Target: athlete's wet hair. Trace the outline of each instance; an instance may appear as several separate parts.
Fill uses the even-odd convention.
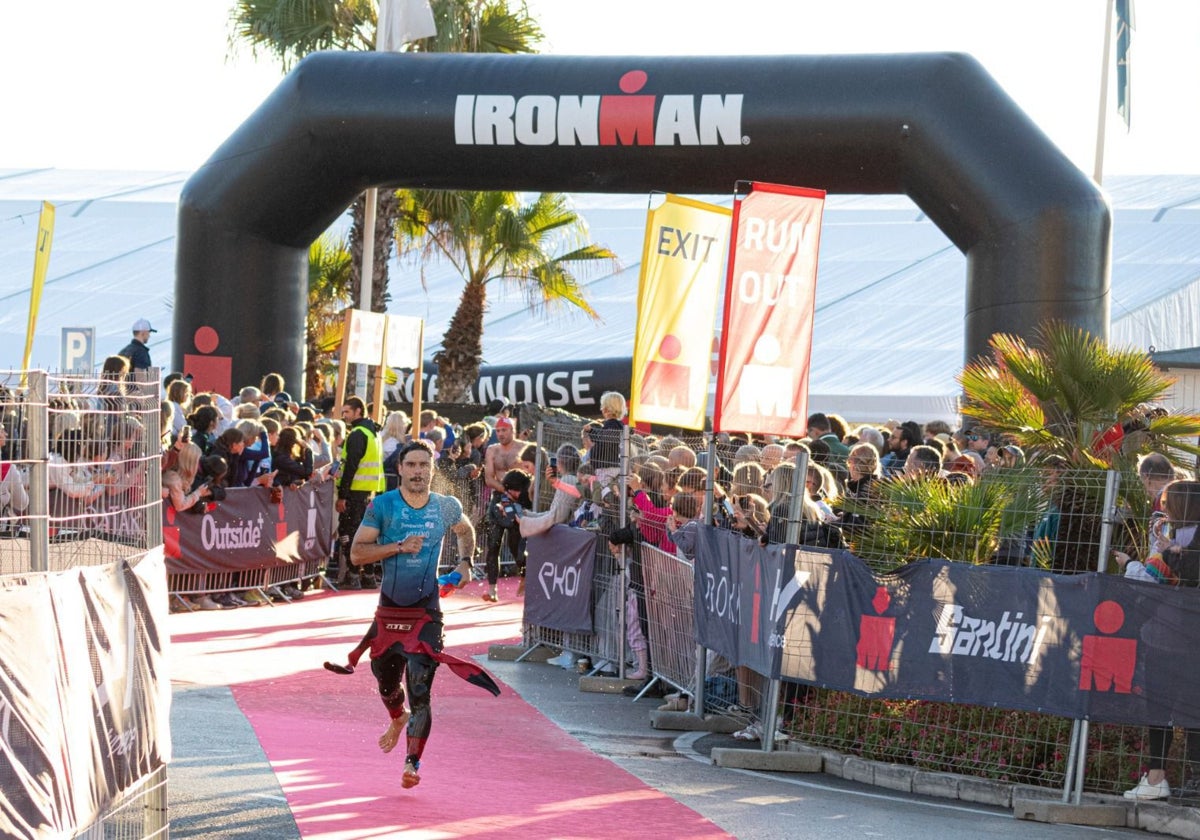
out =
[[[436,453],[434,445],[428,441],[423,439],[418,439],[404,445],[401,449],[398,456],[398,463],[402,464],[409,453],[416,451],[422,451],[430,455],[430,457],[436,460]]]

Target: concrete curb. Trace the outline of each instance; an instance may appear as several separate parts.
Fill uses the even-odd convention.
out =
[[[813,773],[822,771],[823,763],[820,753],[814,749],[797,750],[791,749],[768,752],[752,749],[724,748],[714,748],[711,754],[712,762],[718,767],[781,772],[796,772]]]
[[[1015,818],[1046,823],[1061,823],[1078,825],[1118,827],[1127,827],[1128,816],[1126,807],[1117,805],[1082,803],[1078,805],[1051,801],[1014,799],[1013,810]]]
[[[743,728],[744,724],[731,718],[720,715],[707,715],[702,718],[688,712],[676,711],[652,711],[650,715],[650,723],[653,729],[681,731],[704,731],[723,734],[730,734]]]

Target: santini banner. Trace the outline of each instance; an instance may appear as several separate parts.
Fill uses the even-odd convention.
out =
[[[738,431],[800,438],[807,433],[807,403],[818,252],[825,192],[820,190],[754,183],[750,193],[736,202],[733,213],[734,244],[729,256],[714,419],[714,431]]]
[[[679,428],[701,430],[705,426],[714,323],[724,255],[728,245],[731,210],[669,194],[663,204],[648,213],[640,279],[631,386],[630,417],[634,423],[659,423]]]
[[[703,527],[699,533],[695,571],[696,627],[699,642],[764,675],[882,698],[921,699],[1043,712],[1076,719],[1147,725],[1200,726],[1200,677],[1189,654],[1200,640],[1200,592],[1099,574],[1055,575],[1037,570],[928,560],[910,564],[893,574],[878,576],[850,553],[761,545],[726,531]]]

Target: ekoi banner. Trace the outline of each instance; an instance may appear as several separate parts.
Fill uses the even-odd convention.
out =
[[[801,438],[806,433],[807,403],[818,254],[825,191],[754,182],[750,193],[736,202],[733,211],[734,244],[729,256],[713,427],[715,431],[739,431]]]
[[[558,524],[543,534],[529,537],[527,543],[528,554],[524,610],[524,620],[528,625],[549,628],[565,632],[590,633],[594,632],[592,586],[594,570],[597,532]]]
[[[702,430],[705,424],[713,331],[721,273],[730,230],[731,210],[669,194],[663,204],[648,213],[639,287],[637,316],[630,395],[630,417],[632,423],[659,423],[679,428]]]
[[[728,531],[704,526],[698,530],[694,585],[697,641],[732,661],[772,678],[852,692],[874,698],[929,700],[1040,712],[1076,719],[1142,725],[1200,727],[1200,679],[1189,655],[1200,640],[1200,590],[1134,581],[1106,574],[1058,575],[1035,569],[928,560],[908,564],[891,574],[877,575],[849,552],[757,543]]]

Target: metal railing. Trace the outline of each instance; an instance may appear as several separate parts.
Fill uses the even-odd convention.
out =
[[[0,469],[0,576],[63,572],[80,567],[140,562],[148,550],[161,545],[161,444],[158,372],[152,369],[120,383],[111,380],[36,371],[0,371],[0,427],[5,437]],[[76,836],[90,838],[148,838],[168,836],[166,768],[161,766],[132,781],[92,824],[78,828]]]

